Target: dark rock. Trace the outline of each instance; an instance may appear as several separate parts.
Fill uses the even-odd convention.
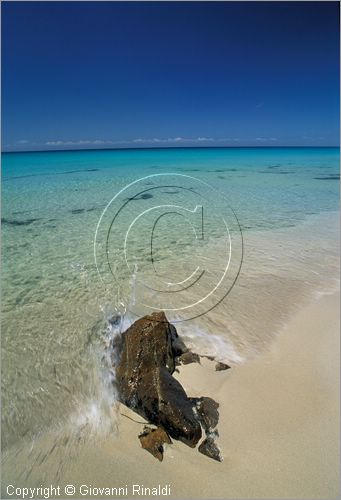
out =
[[[217,371],[221,371],[225,370],[230,369],[230,366],[224,363],[220,362],[218,362],[215,367],[216,372]]]
[[[219,411],[218,413],[219,404],[209,397],[202,397],[200,398],[191,398],[191,400],[194,404],[201,424],[206,433],[211,431],[217,426],[219,419]]]
[[[175,368],[175,358],[172,343],[178,337],[175,328],[169,324],[163,311],[142,318],[136,322],[122,334],[120,359],[116,372],[116,377],[120,401],[153,424],[163,427],[170,436],[183,442],[194,448],[201,437],[201,426],[193,411],[192,403],[179,382],[171,376]]]
[[[198,449],[199,452],[211,458],[220,462],[223,460],[220,451],[215,442],[215,437],[210,435],[201,443]]]
[[[172,349],[175,356],[180,356],[183,354],[188,352],[188,349],[184,343],[180,338],[181,337],[174,337],[174,339],[172,339]]]
[[[197,354],[190,351],[188,351],[179,356],[178,359],[178,363],[186,365],[192,363],[199,363],[200,365],[200,356]]]
[[[200,355],[201,358],[205,358],[211,361],[215,361],[215,358],[213,356],[205,355]]]
[[[121,321],[121,315],[119,314],[114,314],[116,315],[112,315],[108,320],[109,324],[113,326],[119,326]]]
[[[142,447],[148,451],[161,462],[163,459],[163,453],[164,451],[163,444],[171,444],[172,442],[165,430],[162,428],[152,429],[145,426],[142,434],[139,435],[140,442]]]

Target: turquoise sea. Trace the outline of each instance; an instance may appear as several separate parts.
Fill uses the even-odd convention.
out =
[[[163,205],[180,207],[185,204],[189,216],[193,217],[195,233],[188,229],[187,220],[178,213],[164,221],[160,218],[159,232],[155,240],[155,253],[159,275],[171,271],[179,283],[194,268],[194,257],[212,266],[204,286],[191,286],[190,297],[195,303],[217,278],[225,264],[226,251],[221,231],[215,224],[218,213],[228,211],[232,245],[228,296],[207,313],[199,307],[199,317],[179,323],[178,330],[196,350],[232,363],[241,363],[267,348],[293,312],[304,303],[338,287],[339,148],[180,148],[173,149],[109,150],[14,153],[3,153],[2,159],[2,446],[7,452],[40,434],[61,426],[72,425],[76,430],[89,424],[103,428],[104,415],[115,398],[103,356],[103,342],[108,331],[107,319],[114,313],[125,313],[126,325],[135,317],[129,312],[145,299],[138,282],[150,249],[146,221],[139,231],[133,225],[130,233],[129,268],[124,266],[119,255],[102,252],[106,243],[115,246],[129,217],[150,213],[151,207]],[[126,219],[118,219],[119,228],[105,241],[113,212],[103,211],[118,192],[138,179],[146,177],[138,194],[131,194],[135,184],[121,193],[120,203],[132,207]],[[193,211],[201,195],[209,205],[207,238],[197,251],[195,246],[200,232],[200,220]],[[121,296],[117,294],[112,275],[107,281],[100,272],[108,273],[107,256],[123,283]],[[156,288],[148,298],[160,307],[165,307]],[[171,318],[181,320],[183,312],[178,312]],[[96,227],[102,240],[95,241]],[[143,306],[136,314],[148,312]],[[93,248],[99,260],[96,267]],[[218,297],[213,296],[211,306]]]

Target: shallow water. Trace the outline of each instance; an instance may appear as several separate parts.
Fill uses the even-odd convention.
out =
[[[238,148],[234,149],[198,149],[25,153],[3,154],[2,219],[2,446],[8,449],[49,430],[68,429],[72,428],[69,450],[74,448],[82,428],[115,432],[115,418],[110,412],[115,395],[112,391],[103,346],[108,333],[106,319],[113,313],[127,310],[139,314],[150,312],[141,302],[164,308],[175,308],[167,315],[173,320],[188,319],[177,324],[177,329],[191,346],[202,354],[211,354],[230,363],[240,363],[267,348],[295,309],[318,293],[327,293],[338,287],[339,150],[334,148]],[[139,281],[140,277],[152,279],[147,267],[150,254],[147,219],[129,233],[129,272],[120,259],[122,246],[115,246],[131,217],[159,204],[183,206],[192,211],[205,200],[205,208],[205,240],[199,244],[200,218],[192,220],[195,231],[188,230],[188,222],[178,214],[160,221],[154,247],[157,272],[179,282],[195,269],[196,258],[206,271],[203,284],[189,287],[186,294],[164,301],[164,293],[146,291]],[[121,285],[119,298],[113,277],[109,273],[104,249],[113,206],[105,214],[100,226],[97,244],[99,275],[94,260],[95,231],[103,210],[119,190],[139,178],[166,172],[190,176],[185,178],[175,176],[154,190],[156,178],[143,180],[144,195],[133,199],[130,191],[124,191],[119,201],[128,201],[128,209],[109,238],[110,250],[108,259],[113,266],[119,262],[117,272]],[[191,308],[199,316],[191,320],[185,312],[178,310],[182,303],[194,304],[218,281],[230,253],[220,226],[221,214],[225,214],[231,233],[231,260],[226,281],[205,303]],[[206,182],[221,193],[215,196],[198,181]],[[220,304],[213,307],[221,298],[221,291],[230,291]],[[236,215],[242,231],[242,243],[236,220],[230,206]],[[136,317],[127,311],[126,325]],[[203,314],[212,305],[212,311]]]

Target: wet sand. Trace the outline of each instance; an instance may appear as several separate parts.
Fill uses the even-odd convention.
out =
[[[118,438],[111,437],[78,447],[78,451],[51,481],[51,471],[57,468],[57,454],[53,453],[44,460],[37,460],[30,474],[17,477],[24,468],[30,448],[24,449],[16,456],[14,469],[13,456],[4,464],[2,498],[11,498],[6,493],[6,485],[10,483],[20,486],[34,486],[41,484],[76,485],[75,498],[101,498],[106,496],[98,494],[79,495],[79,484],[95,487],[127,487],[128,494],[118,498],[132,498],[132,484],[149,487],[170,485],[171,498],[336,498],[339,492],[339,293],[321,296],[298,312],[273,343],[269,351],[244,364],[223,372],[215,372],[213,363],[204,360],[201,365],[192,364],[181,368],[181,373],[176,375],[190,396],[210,395],[220,403],[219,443],[224,457],[223,463],[216,462],[176,441],[167,447],[162,464],[141,448],[137,436],[144,426],[120,415]],[[50,448],[49,437],[45,436],[35,441],[36,450]],[[138,421],[143,419],[121,405],[120,412]],[[63,460],[62,450],[58,459]]]

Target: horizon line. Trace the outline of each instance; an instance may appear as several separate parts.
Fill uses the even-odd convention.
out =
[[[92,151],[110,151],[153,150],[163,150],[192,149],[268,149],[291,148],[332,148],[336,148],[340,149],[340,145],[323,145],[319,146],[315,145],[287,145],[283,146],[279,145],[254,145],[250,146],[151,146],[123,147],[87,148],[76,148],[54,149],[26,150],[15,151],[17,150],[6,151],[2,150],[0,154],[35,153],[60,152],[69,152]]]

